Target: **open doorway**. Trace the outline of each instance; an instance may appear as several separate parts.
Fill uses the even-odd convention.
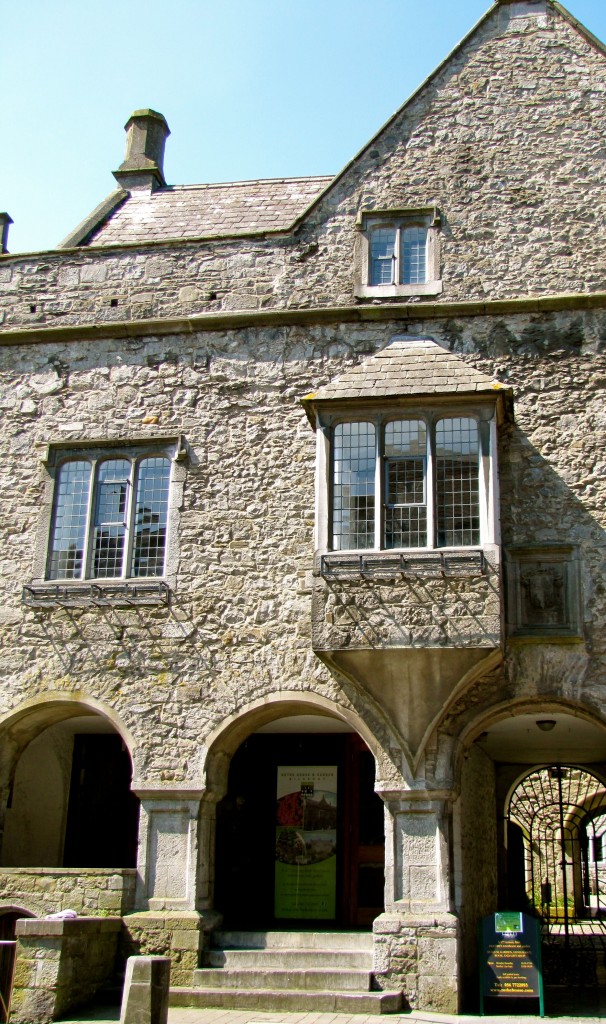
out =
[[[466,751],[461,779],[461,796],[458,806],[459,870],[455,881],[457,909],[461,920],[465,1007],[472,1010],[476,1005],[478,968],[477,929],[479,918],[500,910],[525,911],[541,921],[546,1012],[596,1012],[606,1004],[606,919],[601,911],[606,904],[606,870],[602,837],[606,831],[606,731],[601,723],[580,712],[569,713],[560,706],[529,711],[527,704],[518,715],[511,706],[505,715],[484,725]]]
[[[13,769],[7,801],[1,859],[2,866],[19,867],[68,867],[127,868],[136,866],[139,801],[130,789],[132,769],[129,752],[113,726],[99,714],[72,714],[70,718],[42,727],[22,750]]]
[[[223,915],[225,928],[248,930],[306,928],[369,928],[384,906],[384,804],[374,791],[375,758],[359,736],[338,720],[327,716],[301,715],[277,720],[248,737],[235,753],[230,766],[227,794],[217,807],[215,908]]]

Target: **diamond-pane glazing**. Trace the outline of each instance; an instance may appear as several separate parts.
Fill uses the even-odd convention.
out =
[[[164,569],[168,497],[170,474],[170,461],[165,457],[152,457],[141,460],[138,470],[134,519],[134,539],[132,557],[132,576],[139,577],[161,576]]]
[[[65,462],[59,469],[56,481],[56,492],[50,550],[49,578],[53,580],[62,579],[78,579],[82,577],[91,471],[91,464],[87,461],[74,461]]]
[[[341,550],[374,547],[375,521],[375,483],[376,437],[374,424],[366,422],[337,424],[334,433],[333,469],[333,550]]]
[[[477,422],[470,418],[451,418],[439,420],[436,429],[436,480],[437,546],[468,546],[480,544],[479,487],[479,443]]]

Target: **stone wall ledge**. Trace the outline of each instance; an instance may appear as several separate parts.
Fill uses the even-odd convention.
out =
[[[5,875],[12,876],[35,876],[60,877],[64,876],[73,877],[83,876],[109,877],[119,876],[124,877],[137,876],[137,868],[74,868],[58,867],[54,868],[44,867],[8,867],[1,866],[0,871],[0,878]]]
[[[130,926],[143,928],[150,927],[166,927],[172,929],[178,928],[183,930],[190,929],[197,930],[203,928],[203,917],[198,911],[177,911],[136,911],[125,915],[123,919],[125,926]]]
[[[403,912],[386,911],[375,919],[372,932],[376,935],[406,933],[410,930],[414,932],[433,932],[437,929],[444,933],[452,932],[453,934],[457,933],[459,926],[458,918],[453,914],[448,912],[431,914],[419,914]]]
[[[113,917],[83,917],[54,920],[32,918],[17,920],[16,925],[16,936],[25,940],[35,938],[55,938],[59,936],[70,937],[88,936],[106,933],[119,932],[122,927],[122,917],[115,916]]]
[[[392,304],[264,310],[258,311],[252,309],[234,312],[204,313],[188,317],[174,317],[72,324],[59,327],[42,327],[0,331],[0,345],[6,346],[38,344],[113,338],[130,338],[151,335],[157,336],[254,327],[272,327],[338,323],[363,323],[398,320],[405,321],[480,316],[496,316],[550,312],[575,309],[580,311],[606,307],[606,292],[593,292],[475,301],[430,303],[422,302]]]

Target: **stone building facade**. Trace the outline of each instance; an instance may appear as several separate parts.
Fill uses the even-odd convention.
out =
[[[217,929],[372,929],[374,990],[402,993],[407,1006],[451,1011],[474,1002],[478,918],[535,899],[515,852],[515,821],[506,827],[511,792],[539,765],[583,767],[595,781],[585,818],[604,812],[606,768],[606,514],[606,268],[602,242],[605,202],[606,50],[554,0],[498,0],[428,80],[337,177],[169,187],[161,169],[168,124],[153,110],[131,116],[117,190],[53,252],[0,256],[2,575],[0,675],[0,912],[37,916],[69,906],[84,916],[122,916],[123,949],[172,954],[175,998],[187,999]],[[336,865],[321,906],[275,892],[276,781],[286,767],[306,770],[309,801],[316,770],[334,768],[331,797],[337,801]],[[15,1014],[31,1021],[34,982],[23,969]]]

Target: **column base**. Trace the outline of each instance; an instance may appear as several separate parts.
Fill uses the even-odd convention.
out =
[[[459,923],[457,917],[451,913],[416,914],[387,911],[379,916],[373,923],[374,942],[373,947],[374,960],[373,971],[375,982],[380,989],[402,989],[405,1004],[409,1009],[457,1014],[459,1006],[458,977],[458,949]]]
[[[213,911],[142,911],[124,916],[124,956],[143,955],[156,955],[169,956],[171,960],[171,985],[191,986],[193,979],[193,971],[198,968],[202,951],[208,946],[210,933],[221,925],[221,915]]]

